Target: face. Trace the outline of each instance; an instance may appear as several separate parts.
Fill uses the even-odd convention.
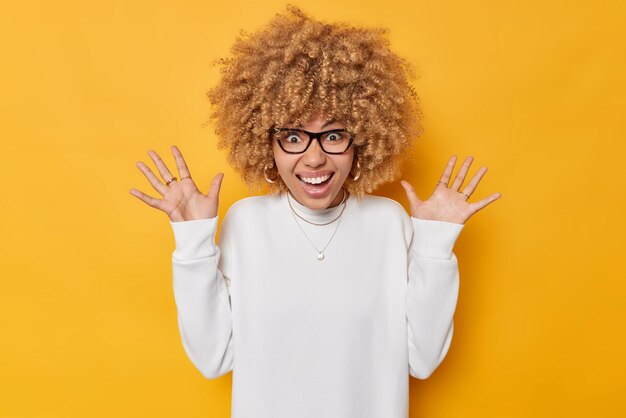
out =
[[[313,140],[307,150],[301,154],[289,154],[283,151],[275,139],[272,146],[274,157],[279,174],[294,198],[300,203],[310,209],[317,210],[333,207],[341,203],[343,196],[342,187],[351,170],[354,154],[354,147],[352,146],[342,154],[325,154],[317,140]],[[312,132],[319,132],[334,129],[346,129],[345,125],[335,121],[328,121],[316,115],[300,126],[290,125],[284,127],[296,128],[296,127]],[[331,176],[320,184],[310,184],[328,176]]]

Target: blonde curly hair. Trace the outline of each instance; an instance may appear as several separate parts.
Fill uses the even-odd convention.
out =
[[[214,119],[219,149],[226,149],[228,161],[250,187],[265,185],[265,173],[279,179],[268,187],[271,192],[288,189],[277,174],[273,158],[271,128],[303,123],[315,114],[342,122],[354,136],[355,153],[352,170],[360,163],[361,174],[355,182],[350,175],[344,186],[358,197],[397,177],[401,163],[414,138],[422,134],[419,98],[408,81],[414,74],[411,64],[390,50],[387,29],[354,27],[344,23],[329,24],[311,19],[298,7],[288,4],[286,17],[278,13],[261,31],[251,34],[241,31],[231,49],[233,57],[216,59],[213,64],[220,65],[221,80],[206,93],[212,106],[209,122]]]

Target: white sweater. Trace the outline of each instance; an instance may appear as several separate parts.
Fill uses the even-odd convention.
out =
[[[408,414],[408,375],[423,379],[430,376],[447,354],[453,334],[453,320],[459,289],[458,263],[452,249],[464,224],[410,218],[401,205],[390,199],[369,195],[360,200],[350,197],[336,233],[319,262],[316,251],[295,222],[284,193],[252,197],[238,201],[230,208],[222,223],[219,245],[214,244],[218,218],[171,223],[177,244],[173,256],[173,286],[183,347],[192,362],[206,378],[216,378],[233,370],[232,418],[406,418]],[[298,219],[299,223],[316,247],[322,250],[335,230],[336,222],[323,226],[312,225]],[[292,204],[300,214],[318,223],[333,219],[342,207],[312,211],[292,199]]]

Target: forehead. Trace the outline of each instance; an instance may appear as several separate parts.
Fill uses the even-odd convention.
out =
[[[301,122],[296,122],[292,124],[288,124],[287,127],[299,128],[306,130],[319,130],[323,129],[328,128],[334,129],[345,128],[345,125],[341,123],[335,118],[327,119],[321,118],[312,118],[307,121]]]

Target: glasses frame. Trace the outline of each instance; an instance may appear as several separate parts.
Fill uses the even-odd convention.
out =
[[[305,153],[310,146],[313,140],[317,140],[320,146],[324,153],[334,155],[343,154],[349,150],[353,143],[354,138],[354,134],[346,129],[334,129],[325,131],[317,132],[312,132],[308,131],[298,128],[281,128],[275,127],[270,129],[270,131],[273,131],[274,137],[278,143],[280,147],[285,153],[292,154],[301,154]],[[306,146],[303,151],[298,152],[288,151],[284,149],[281,143],[280,138],[280,131],[292,131],[301,132],[307,134],[309,138],[309,140]],[[350,134],[350,138],[349,142],[344,151],[340,152],[330,152],[325,150],[322,144],[321,139],[322,135],[334,132],[345,132]]]

